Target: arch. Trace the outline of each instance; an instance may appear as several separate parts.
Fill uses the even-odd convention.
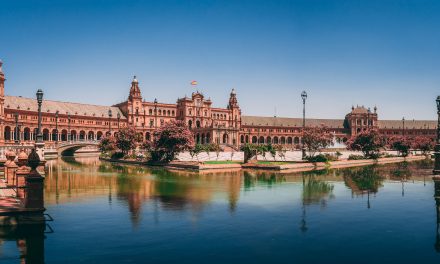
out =
[[[273,143],[272,142],[272,140],[270,136],[269,135],[266,139],[266,143],[269,144]]]
[[[44,130],[43,128],[43,141],[48,141],[49,139],[49,131],[46,127]]]
[[[293,137],[288,137],[287,140],[287,144],[292,144],[293,143],[292,138]]]
[[[79,140],[85,140],[86,138],[86,134],[84,130],[81,130],[79,133]]]
[[[94,132],[93,131],[89,131],[88,134],[88,140],[94,140]]]
[[[26,141],[30,141],[31,139],[31,132],[29,127],[25,127],[24,130],[24,140]]]
[[[276,135],[273,139],[273,143],[276,144],[280,143],[279,142],[279,140],[277,136]]]
[[[244,135],[241,135],[240,137],[240,141],[243,145],[245,143],[245,139]]]
[[[63,129],[61,132],[61,141],[67,141],[67,134],[68,134],[66,129]]]
[[[280,142],[282,144],[286,144],[286,139],[283,135],[283,137],[281,137]]]
[[[201,124],[199,120],[197,120],[196,123],[196,127],[199,128],[200,128]]]
[[[345,136],[342,141],[343,141],[345,144],[348,140]]]
[[[10,141],[11,139],[11,127],[7,126],[6,126],[4,130],[4,138],[6,141]]]
[[[257,143],[257,138],[258,137],[254,136],[252,138],[252,143],[255,144]]]
[[[103,134],[103,132],[102,131],[98,131],[97,134],[97,140],[100,140],[102,138]]]
[[[246,143],[249,143],[249,135],[246,135],[245,140]]]
[[[57,138],[58,134],[56,129],[53,129],[51,133],[51,140],[53,141],[57,141]]]
[[[210,142],[210,135],[208,132],[206,135],[206,143],[209,144]]]
[[[196,135],[196,143],[199,144],[200,144],[200,135],[198,132]]]
[[[300,140],[299,141],[299,137],[294,137],[294,144],[299,144]]]
[[[201,144],[205,144],[205,135],[203,132],[201,135]]]
[[[192,120],[189,120],[188,123],[189,130],[190,129],[192,128]]]
[[[149,109],[149,115],[152,115],[152,109]]]
[[[262,136],[260,136],[259,139],[258,143],[263,144],[265,143],[264,137]]]
[[[151,139],[151,136],[150,132],[146,132],[145,136],[145,140],[148,141],[152,140]]]
[[[75,130],[71,130],[70,135],[70,139],[71,141],[75,141],[77,138],[77,131]]]

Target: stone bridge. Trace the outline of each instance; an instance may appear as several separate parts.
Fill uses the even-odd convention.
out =
[[[57,151],[58,156],[73,156],[76,151],[81,148],[89,146],[93,146],[97,147],[99,143],[99,141],[92,141],[86,140],[84,141],[77,141],[61,142],[52,149]]]

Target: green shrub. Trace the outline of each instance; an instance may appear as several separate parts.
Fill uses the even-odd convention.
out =
[[[121,152],[116,152],[111,155],[111,159],[122,159],[124,156],[125,155]]]
[[[319,154],[320,155],[311,156],[307,156],[306,159],[307,160],[310,162],[314,162],[312,163],[319,162],[328,162],[329,160],[327,156],[328,154],[327,155]]]
[[[359,155],[351,154],[350,156],[349,154],[348,160],[361,160],[366,159],[363,155]]]

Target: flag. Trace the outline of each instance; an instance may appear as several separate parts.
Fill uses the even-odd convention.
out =
[[[194,86],[198,84],[198,82],[194,80],[191,82],[191,86],[192,85]]]

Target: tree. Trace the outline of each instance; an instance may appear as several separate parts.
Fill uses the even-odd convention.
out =
[[[122,128],[116,135],[116,146],[121,150],[124,155],[128,153],[128,151],[132,150],[136,148],[136,144],[139,138],[134,128],[129,127],[127,128]]]
[[[333,135],[326,126],[322,125],[323,126],[315,127],[309,127],[304,129],[303,134],[303,140],[305,148],[307,149],[310,155],[310,156],[314,156],[314,154],[322,149],[333,145]]]
[[[112,136],[107,136],[102,138],[101,139],[99,143],[98,148],[101,152],[110,152],[116,150],[116,142],[114,137]]]
[[[358,151],[362,151],[365,157],[369,158],[376,157],[379,151],[383,146],[383,142],[382,138],[379,133],[377,129],[369,129],[360,132],[354,136],[351,137],[347,142],[347,149],[352,150]]]
[[[388,140],[388,144],[391,149],[398,151],[401,155],[405,157],[408,156],[409,152],[410,149],[412,144],[411,140],[407,137],[403,136],[393,136]]]
[[[412,141],[412,148],[418,150],[422,151],[423,154],[425,154],[434,149],[435,143],[431,138],[424,136],[416,136]]]
[[[202,144],[196,144],[195,147],[189,150],[190,154],[193,160],[195,155],[197,159],[197,161],[199,161],[199,157],[198,156],[201,152],[206,151],[204,150],[208,148]]]
[[[167,162],[172,161],[177,153],[187,150],[192,150],[195,144],[193,134],[187,127],[183,121],[172,121],[167,123],[154,132],[154,139],[152,157],[153,161],[160,162]]]

